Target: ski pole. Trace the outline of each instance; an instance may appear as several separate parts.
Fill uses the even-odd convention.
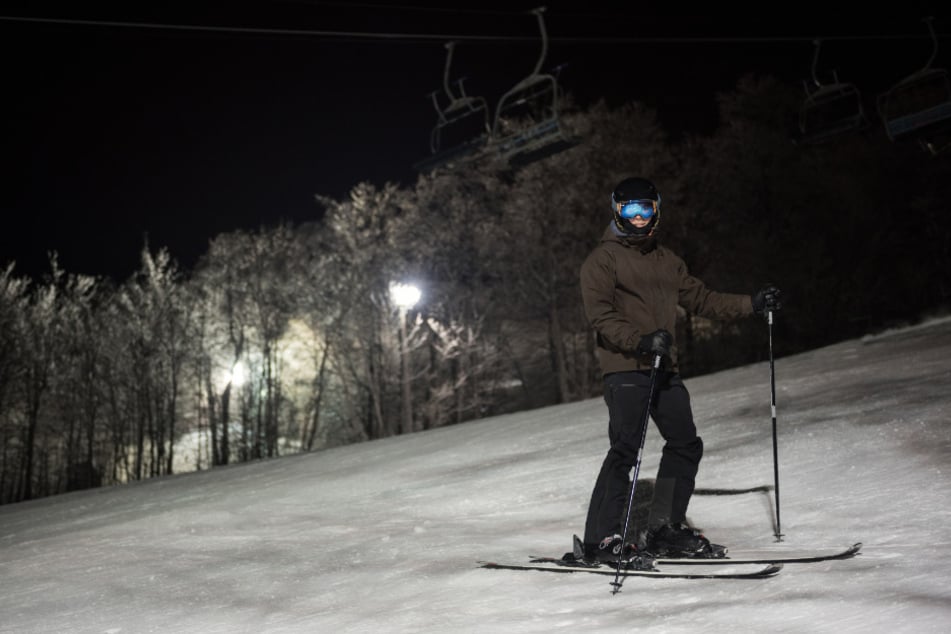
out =
[[[634,467],[633,477],[630,489],[628,504],[620,550],[618,557],[615,578],[611,585],[615,588],[611,594],[617,594],[620,590],[623,583],[620,579],[623,555],[628,533],[638,475],[641,463],[649,422],[650,410],[654,395],[657,374],[662,358],[661,354],[655,354],[650,375],[650,383],[647,401],[644,414],[642,431],[639,448]]]
[[[773,312],[771,309],[767,314],[768,331],[770,376],[773,452],[774,480],[774,487],[776,511],[775,538],[777,542],[781,542],[783,535],[781,531],[780,514],[780,493],[778,459],[777,418],[775,378],[772,329],[773,323]]]

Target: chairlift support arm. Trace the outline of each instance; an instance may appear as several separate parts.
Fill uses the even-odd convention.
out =
[[[812,64],[811,68],[811,72],[813,80],[816,86],[821,88],[821,84],[817,77],[817,65],[820,51],[821,47],[821,40],[817,39],[813,41],[814,45],[814,52]]]
[[[455,44],[454,40],[445,44],[445,48],[447,49],[447,55],[444,67],[443,82],[444,90],[452,102],[456,101],[456,98],[451,91],[449,81],[450,70]]]
[[[920,72],[924,72],[930,69],[932,63],[935,59],[937,55],[939,43],[933,26],[934,16],[930,16],[924,20],[929,30],[933,44],[933,48],[931,56],[926,64]]]
[[[818,80],[817,71],[818,61],[822,42],[819,38],[812,41],[815,47],[811,69],[811,73],[814,84],[818,88],[822,88],[823,84]],[[833,69],[832,72],[834,82],[837,84],[839,83],[837,71]]]
[[[542,40],[542,47],[540,55],[532,74],[537,75],[541,69],[547,56],[548,44],[548,40],[547,31],[543,15],[547,7],[541,6],[532,10],[532,14],[536,15]]]

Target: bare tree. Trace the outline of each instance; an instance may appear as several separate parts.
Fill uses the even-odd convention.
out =
[[[313,336],[310,351],[313,374],[310,395],[305,410],[307,414],[301,432],[301,445],[304,450],[310,451],[318,447],[318,440],[323,445],[368,438],[363,427],[346,425],[341,429],[333,430],[329,428],[326,413],[334,408],[333,393],[341,394],[346,390],[341,383],[343,377],[339,359],[348,347],[346,323],[355,319],[358,298],[365,284],[361,271],[339,252],[333,235],[327,225],[315,223],[298,228],[298,236],[301,241],[300,263],[303,267],[299,278],[298,303],[300,314]],[[338,396],[337,400],[349,400],[344,396]]]
[[[129,371],[131,396],[129,403],[135,425],[135,450],[133,474],[136,479],[168,473],[172,470],[180,388],[188,346],[187,315],[182,301],[183,287],[180,283],[178,269],[164,248],[153,257],[145,247],[142,252],[142,266],[139,272],[119,289],[116,299],[117,314],[123,321],[128,344],[125,356]]]
[[[51,395],[63,452],[59,466],[63,475],[57,489],[69,491],[99,486],[102,481],[103,470],[110,457],[101,451],[101,419],[105,399],[102,367],[105,360],[105,348],[98,307],[107,294],[100,281],[89,276],[67,275],[63,286],[62,297],[62,318],[66,327],[62,331],[64,353],[53,381],[54,385]]]
[[[16,484],[19,473],[19,455],[23,448],[20,431],[14,417],[19,401],[16,391],[22,380],[26,360],[25,339],[29,301],[29,283],[27,279],[13,277],[14,263],[0,271],[0,503],[17,500]]]
[[[200,303],[202,332],[201,371],[203,392],[207,399],[213,465],[224,465],[230,462],[233,453],[231,417],[236,371],[245,360],[251,323],[245,307],[250,291],[247,281],[251,264],[247,255],[251,250],[252,237],[243,231],[219,235],[211,242],[208,253],[201,260],[193,280]]]
[[[298,263],[302,255],[289,227],[280,226],[271,230],[264,230],[252,236],[246,256],[249,262],[244,281],[248,290],[245,306],[254,327],[251,331],[257,351],[259,373],[257,379],[259,383],[256,424],[251,454],[253,458],[273,457],[279,454],[280,417],[283,399],[279,342],[286,330],[290,319],[296,312],[299,271]]]
[[[395,219],[391,237],[393,251],[399,254],[396,273],[419,282],[425,287],[425,294],[408,340],[409,353],[417,370],[413,380],[414,398],[423,414],[418,421],[424,427],[433,427],[479,417],[489,412],[507,373],[499,356],[498,328],[493,328],[490,317],[497,281],[484,261],[484,245],[492,236],[491,228],[501,215],[502,201],[507,192],[504,182],[491,165],[483,169],[443,172],[420,177],[411,197],[404,199],[399,216]]]
[[[348,201],[338,201],[318,196],[318,201],[326,207],[325,220],[343,259],[359,279],[359,283],[349,289],[349,298],[342,303],[351,307],[349,317],[341,322],[339,332],[347,343],[336,348],[342,359],[339,367],[345,371],[354,388],[358,388],[366,402],[364,425],[368,437],[373,438],[397,434],[398,417],[390,415],[395,373],[392,368],[393,330],[386,326],[392,318],[388,295],[394,263],[399,260],[391,242],[390,226],[399,213],[406,194],[390,183],[379,189],[367,183],[360,183],[352,190]]]

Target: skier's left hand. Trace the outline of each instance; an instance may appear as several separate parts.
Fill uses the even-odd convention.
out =
[[[763,314],[768,311],[773,312],[781,310],[782,306],[781,297],[782,293],[777,287],[769,283],[750,297],[755,314]]]

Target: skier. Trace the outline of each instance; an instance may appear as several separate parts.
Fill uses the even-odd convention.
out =
[[[677,350],[673,335],[678,305],[702,317],[730,319],[781,309],[780,290],[769,284],[753,295],[720,293],[708,290],[700,280],[689,275],[684,260],[657,242],[656,235],[662,200],[653,183],[643,178],[626,178],[612,192],[613,220],[582,266],[580,277],[585,313],[596,332],[597,349],[609,415],[609,448],[594,486],[585,526],[584,557],[590,561],[617,561],[619,554],[626,559],[644,551],[656,557],[716,557],[723,551],[686,523],[686,513],[704,447],[693,420],[688,392],[677,372]],[[650,414],[665,441],[651,505],[647,529],[634,544],[621,542],[630,485],[630,474],[639,450],[654,354],[664,357],[658,372]]]

